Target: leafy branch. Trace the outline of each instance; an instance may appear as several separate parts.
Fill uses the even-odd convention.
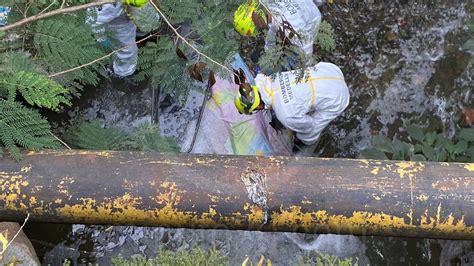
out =
[[[8,31],[24,25],[35,21],[43,19],[62,14],[75,12],[89,8],[98,6],[110,3],[115,3],[117,0],[101,0],[96,2],[95,2],[77,6],[70,7],[68,8],[64,8],[64,1],[59,9],[45,13],[40,13],[23,19],[12,24],[7,25],[0,28],[0,30],[4,31]]]

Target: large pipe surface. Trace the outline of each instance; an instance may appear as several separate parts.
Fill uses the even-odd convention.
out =
[[[474,164],[432,163],[334,159],[167,154],[127,152],[52,151],[29,154],[19,163],[7,158],[0,158],[0,220],[22,221],[28,212],[32,221],[60,223],[113,224],[197,228],[211,228],[314,233],[328,233],[457,239],[474,239]]]

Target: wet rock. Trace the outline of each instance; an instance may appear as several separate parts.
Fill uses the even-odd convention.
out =
[[[388,31],[385,35],[385,39],[390,42],[396,41],[398,39],[398,35],[395,32],[391,31],[389,33]]]
[[[0,222],[0,231],[7,239],[11,243],[6,251],[3,255],[3,262],[10,262],[13,258],[13,261],[18,261],[22,263],[22,265],[41,265],[35,251],[31,243],[23,231],[20,231],[17,237],[11,242],[16,233],[20,230],[20,226],[18,223],[8,222]],[[18,265],[15,262],[14,265]]]
[[[474,252],[472,244],[472,241],[459,241],[439,240],[439,244],[441,245],[442,249],[440,256],[440,265],[473,265],[474,261]]]

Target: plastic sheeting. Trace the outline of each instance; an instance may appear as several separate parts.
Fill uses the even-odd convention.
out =
[[[292,153],[292,142],[289,134],[283,133],[278,133],[269,125],[269,121],[264,112],[260,112],[251,116],[239,114],[234,104],[234,96],[238,90],[238,86],[224,79],[217,78],[216,84],[211,88],[212,96],[206,106],[192,153],[228,154],[243,155],[261,155],[270,156],[275,155],[290,156]]]
[[[10,7],[0,6],[0,26],[4,26],[8,24],[7,23],[8,14],[10,11]]]

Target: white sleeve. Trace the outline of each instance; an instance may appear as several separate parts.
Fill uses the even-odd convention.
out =
[[[124,11],[123,10],[122,5],[123,4],[120,3],[116,4],[106,4],[102,6],[102,8],[97,10],[97,16],[94,27],[95,26],[101,26],[110,22],[116,18],[122,15]]]

